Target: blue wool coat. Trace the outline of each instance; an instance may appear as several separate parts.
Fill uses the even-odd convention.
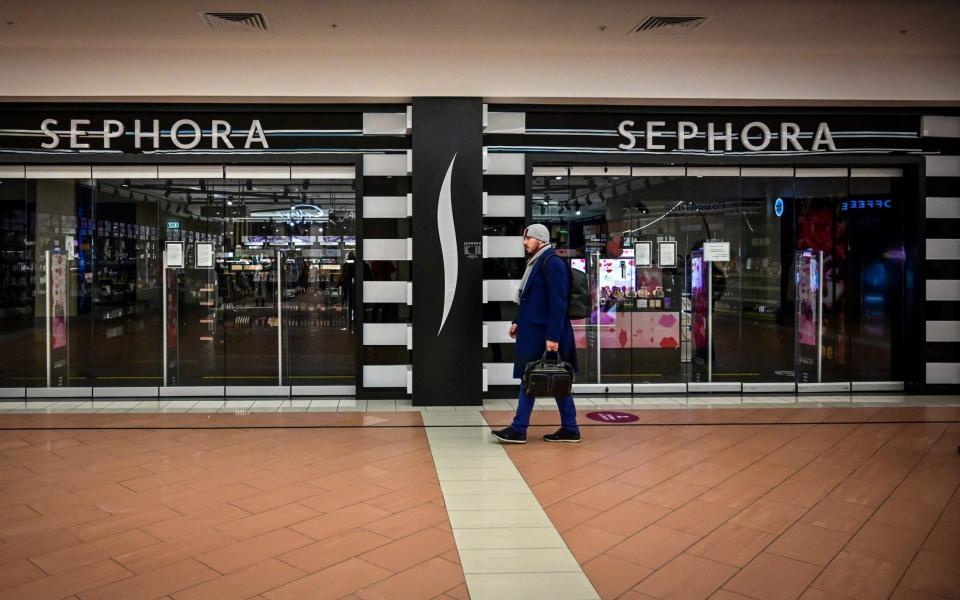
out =
[[[559,342],[560,358],[577,368],[576,348],[572,326],[567,314],[570,281],[569,266],[557,256],[553,248],[548,248],[536,263],[521,295],[517,317],[514,321],[518,327],[515,350],[514,377],[521,378],[527,363],[540,359],[544,352],[547,338]]]

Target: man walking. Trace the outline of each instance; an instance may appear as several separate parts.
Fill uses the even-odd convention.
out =
[[[516,319],[511,325],[509,334],[516,340],[514,371],[514,378],[521,378],[527,363],[540,359],[544,351],[558,352],[561,359],[576,367],[576,351],[572,325],[567,316],[570,284],[569,270],[565,262],[558,257],[551,243],[547,227],[541,224],[533,224],[526,228],[523,235],[523,242],[528,260],[516,299],[519,307]],[[521,382],[517,412],[511,426],[491,433],[501,443],[526,443],[526,437],[535,398],[527,395]],[[576,443],[581,441],[573,398],[569,395],[556,399],[561,418],[561,428],[554,433],[543,436],[544,441]]]

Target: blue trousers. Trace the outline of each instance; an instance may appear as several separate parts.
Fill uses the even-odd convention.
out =
[[[535,402],[535,398],[526,394],[523,383],[520,387],[518,407],[516,414],[511,426],[514,430],[525,434],[529,425],[531,415]],[[577,421],[576,408],[572,396],[567,396],[556,399],[561,418],[561,424],[563,428],[572,431],[579,432]]]

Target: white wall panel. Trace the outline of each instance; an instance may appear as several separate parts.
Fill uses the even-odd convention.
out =
[[[793,177],[794,173],[794,169],[789,167],[741,167],[741,177]]]
[[[483,236],[483,257],[496,258],[522,258],[525,254],[521,236]]]
[[[497,301],[511,302],[515,300],[517,291],[519,288],[521,280],[484,280],[483,284],[484,292],[483,302],[499,302]]]
[[[291,171],[289,166],[266,165],[241,165],[237,166],[225,166],[224,171],[225,178],[232,179],[258,179],[281,180],[289,180],[291,177]]]
[[[405,281],[363,281],[363,293],[364,303],[388,303],[409,304],[413,298],[410,294],[412,287],[412,283]]]
[[[487,163],[484,172],[488,175],[524,175],[525,165],[525,154],[519,153],[488,153]]]
[[[951,321],[942,320],[938,321],[926,321],[926,341],[931,342],[960,342],[960,321]]]
[[[926,156],[926,176],[931,177],[960,177],[960,156]]]
[[[827,168],[797,168],[795,171],[795,176],[799,178],[815,178],[838,177],[848,177],[848,168]]]
[[[363,218],[406,218],[411,216],[411,194],[404,196],[364,196],[362,200],[363,214]]]
[[[921,129],[923,137],[946,137],[955,138],[960,137],[960,117],[940,116],[922,116],[922,122]]]
[[[951,239],[926,239],[926,258],[929,260],[955,260],[960,259],[960,238],[955,238]]]
[[[88,179],[92,177],[92,170],[90,165],[26,165],[26,177],[30,179]]]
[[[364,387],[375,388],[397,387],[402,388],[406,388],[408,384],[408,377],[409,365],[364,365],[362,369],[362,378]]]
[[[850,168],[850,177],[855,178],[895,178],[902,177],[903,173],[902,169],[896,168]]]
[[[739,167],[687,167],[687,177],[739,177],[740,173]]]
[[[291,168],[291,178],[298,179],[325,179],[348,180],[356,179],[356,171],[354,165],[322,166],[300,165],[293,165]]]
[[[513,363],[485,363],[484,366],[487,369],[489,385],[515,385],[519,384],[520,380],[513,377]]]
[[[405,111],[404,113],[363,113],[363,133],[366,135],[404,135],[408,132],[407,127],[407,115]]]
[[[960,362],[926,363],[926,383],[931,384],[960,384]]]
[[[926,282],[926,300],[931,301],[960,301],[960,280],[953,279],[933,280],[928,279]]]
[[[521,134],[526,133],[525,113],[521,112],[494,112],[488,111],[486,125],[484,133],[500,133]]]
[[[935,218],[939,219],[946,218],[960,218],[960,197],[926,197],[926,218],[930,219]]]
[[[509,330],[511,325],[511,321],[484,321],[484,324],[487,328],[487,340],[488,344],[499,343],[503,343],[510,344],[515,343],[515,340],[509,336]]]
[[[398,153],[394,154],[363,154],[363,174],[366,176],[404,176],[408,174],[408,158],[407,153]]]
[[[483,211],[483,215],[489,217],[525,217],[525,208],[526,200],[523,195],[489,195],[484,191]]]
[[[402,238],[400,239],[367,239],[363,241],[363,260],[410,260],[412,243],[412,238]]]
[[[25,167],[22,165],[0,165],[0,179],[21,179],[25,178]]]
[[[220,179],[224,178],[224,170],[222,165],[158,165],[158,178],[163,179]]]
[[[92,168],[92,177],[98,179],[156,179],[158,176],[158,167],[154,165],[95,165]]]
[[[365,323],[363,326],[363,344],[369,346],[407,346],[409,349],[412,336],[412,326],[407,323]]]

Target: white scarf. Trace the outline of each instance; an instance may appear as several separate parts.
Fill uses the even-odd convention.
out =
[[[533,268],[538,260],[547,249],[552,247],[552,243],[547,243],[538,250],[528,261],[518,290],[516,296],[515,302],[519,304],[522,293],[525,288]]]

